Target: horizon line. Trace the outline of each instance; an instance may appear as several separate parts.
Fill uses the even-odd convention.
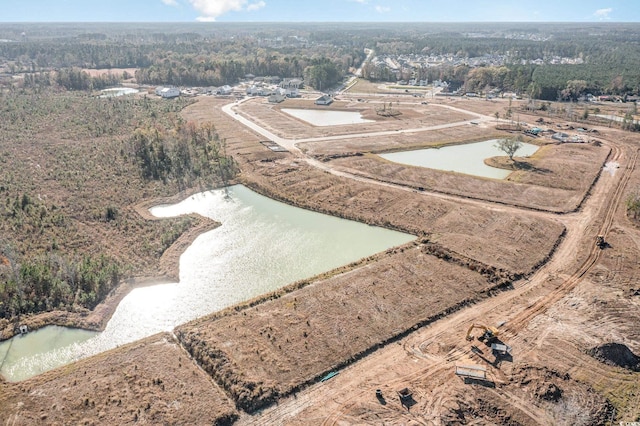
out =
[[[191,24],[204,25],[227,24],[259,24],[263,23],[282,24],[307,24],[311,23],[326,24],[507,24],[511,23],[526,24],[640,24],[640,21],[615,21],[611,20],[603,21],[279,21],[275,20],[255,21],[206,21],[191,20],[187,21],[0,21],[0,25],[5,24],[93,24],[97,23],[112,24]]]

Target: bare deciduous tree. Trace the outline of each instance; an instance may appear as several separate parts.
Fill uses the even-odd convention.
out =
[[[508,155],[510,160],[513,161],[513,157],[518,150],[522,147],[522,142],[519,136],[518,137],[512,138],[512,137],[499,140],[495,145],[499,149],[504,152]]]

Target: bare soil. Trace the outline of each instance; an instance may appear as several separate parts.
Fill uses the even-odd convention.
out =
[[[625,215],[624,197],[640,184],[640,174],[635,167],[637,135],[605,129],[599,137],[606,145],[564,146],[532,160],[533,168],[517,171],[518,180],[486,192],[485,181],[457,175],[454,187],[477,191],[475,198],[438,190],[440,182],[421,192],[413,188],[415,176],[365,155],[317,161],[341,152],[333,143],[310,142],[305,149],[324,169],[298,153],[275,153],[259,143],[262,137],[243,127],[221,111],[222,100],[203,98],[182,114],[189,120],[212,120],[243,171],[239,180],[263,194],[306,208],[418,234],[418,241],[292,286],[274,294],[179,327],[178,338],[213,379],[205,390],[195,381],[194,400],[180,407],[203,407],[218,384],[241,411],[229,411],[229,400],[216,396],[202,419],[238,418],[236,424],[399,424],[603,424],[608,419],[633,421],[640,415],[640,373],[603,363],[587,354],[589,349],[613,342],[623,344],[636,354],[640,353],[638,329],[640,301],[636,295],[640,249],[640,231]],[[111,390],[125,386],[119,375],[130,370],[135,345],[117,350],[108,370],[99,369],[104,354],[18,384],[3,384],[0,400],[14,417],[27,388],[31,398],[46,389],[45,380],[54,380],[58,388],[71,387],[68,372],[80,365],[95,368],[95,380],[113,384]],[[472,323],[498,326],[500,340],[511,347],[511,356],[496,356],[484,342],[465,340],[466,331]],[[486,369],[486,380],[465,380],[454,373],[456,365],[472,365]],[[317,137],[317,130],[296,121],[278,134],[288,137]],[[451,130],[463,140],[495,131],[486,126],[457,126]],[[369,152],[413,144],[390,137],[377,141],[367,138]],[[491,115],[502,103],[464,101],[477,113]],[[25,410],[32,419],[50,409],[52,401],[34,401]],[[252,101],[242,105],[242,114],[280,114]],[[615,175],[597,175],[606,156],[621,164]],[[528,208],[496,199],[503,191],[527,200]],[[172,371],[190,393],[192,374]],[[150,351],[148,378],[157,377],[158,362]],[[609,245],[603,250],[594,248],[594,236],[603,233]],[[350,152],[364,151],[352,140],[341,140]],[[137,409],[139,397],[132,393],[121,399]],[[398,390],[410,389],[412,399],[400,401]],[[567,209],[572,205],[580,207],[572,213],[557,214],[549,211]],[[155,389],[163,404],[175,400]],[[433,175],[445,186],[451,174]],[[441,100],[442,104],[462,106],[463,102]],[[340,373],[327,380],[319,381],[330,371]],[[521,195],[523,188],[544,192]],[[535,172],[547,168],[553,178]],[[357,160],[369,161],[356,170]],[[152,347],[164,355],[164,345]],[[375,389],[381,389],[383,398],[375,397]],[[174,413],[167,407],[159,416]]]
[[[190,358],[170,334],[160,334],[70,365],[22,383],[10,385],[0,382],[0,422],[9,425],[62,424],[100,425],[109,424],[230,424],[239,416],[230,400]]]
[[[224,317],[205,318],[177,328],[177,335],[202,366],[220,382],[241,408],[252,412],[289,394],[334,369],[358,359],[386,342],[396,340],[413,329],[428,323],[450,311],[474,302],[493,289],[497,290],[510,286],[508,274],[475,262],[470,265],[437,247],[421,244],[390,251],[383,259],[326,280],[315,280],[304,288],[276,299]]]

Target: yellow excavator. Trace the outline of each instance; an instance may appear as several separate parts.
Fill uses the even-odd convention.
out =
[[[478,340],[488,343],[495,341],[498,337],[500,333],[496,327],[488,326],[477,324],[472,324],[469,328],[466,337],[467,340],[473,340],[472,332],[474,328],[478,328],[485,331],[482,335],[478,337]]]

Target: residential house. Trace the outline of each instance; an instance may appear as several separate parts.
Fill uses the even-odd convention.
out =
[[[227,96],[232,94],[233,90],[233,88],[232,87],[228,85],[223,85],[225,86],[219,87],[216,91],[216,95],[220,95]]]
[[[163,98],[174,98],[180,96],[180,91],[178,88],[174,87],[162,87],[156,89],[156,94],[157,94]]]
[[[329,105],[333,102],[333,98],[329,95],[324,95],[319,98],[316,99],[315,102],[316,105]]]
[[[255,85],[251,85],[253,86],[247,87],[246,91],[246,95],[249,96],[255,96],[259,95],[260,89],[260,88]]]
[[[279,85],[280,88],[284,90],[285,96],[292,98],[300,97],[299,89],[303,86],[303,81],[299,79],[284,79]]]
[[[286,97],[283,95],[279,93],[274,93],[268,97],[268,102],[271,103],[279,103],[284,101]]]

